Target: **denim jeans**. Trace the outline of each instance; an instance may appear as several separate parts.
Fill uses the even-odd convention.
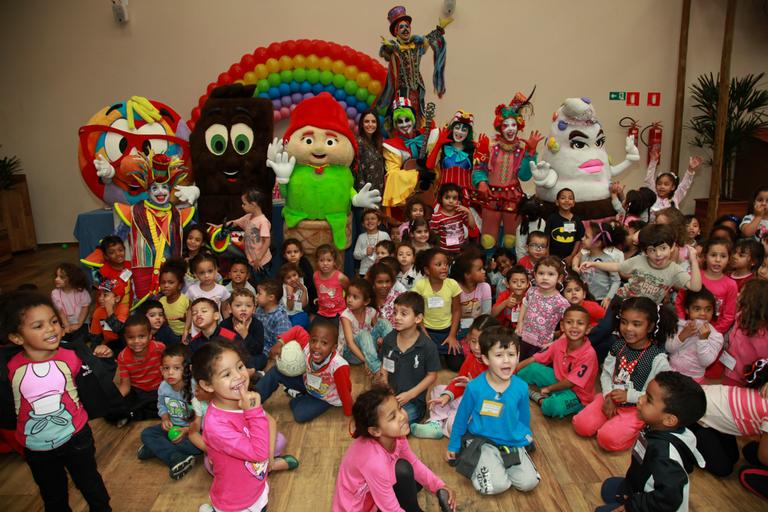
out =
[[[379,357],[377,340],[384,337],[392,331],[392,326],[386,319],[379,319],[371,331],[362,330],[354,336],[354,340],[358,347],[363,353],[366,365],[375,373],[380,370],[381,364]],[[360,364],[362,363],[347,346],[344,350],[343,357],[351,364]]]
[[[403,406],[403,410],[407,413],[409,423],[415,423],[420,422],[424,415],[426,411],[426,406],[424,402],[414,400],[407,403]]]
[[[260,394],[262,402],[265,402],[278,387],[282,384],[288,389],[299,391],[301,394],[291,400],[289,404],[295,420],[299,423],[307,422],[319,416],[332,407],[332,405],[320,399],[308,394],[304,382],[303,376],[292,377],[288,377],[279,372],[276,367],[273,367],[258,381],[255,387],[257,392]]]
[[[189,455],[195,456],[203,453],[189,441],[188,436],[178,443],[174,443],[170,441],[165,430],[163,430],[162,425],[158,424],[147,428],[141,432],[141,440],[145,447],[149,449],[155,456],[163,461],[169,467],[179,461],[179,457],[184,458]]]
[[[429,336],[436,345],[439,353],[444,359],[445,365],[450,371],[458,372],[464,361],[464,356],[461,351],[457,354],[448,354],[448,345],[443,345],[443,343],[450,333],[450,328],[439,330],[435,330],[427,328],[426,330]]]

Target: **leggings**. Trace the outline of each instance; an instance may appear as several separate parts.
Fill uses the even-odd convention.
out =
[[[415,479],[413,468],[410,462],[400,458],[395,465],[396,482],[393,488],[399,504],[406,512],[422,512],[417,499],[417,494],[421,491],[422,487]]]

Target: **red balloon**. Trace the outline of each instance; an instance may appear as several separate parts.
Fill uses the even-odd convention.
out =
[[[217,83],[213,82],[209,83],[206,90],[208,95],[210,95],[213,90],[214,89],[218,86]]]
[[[314,53],[319,57],[327,56],[330,49],[330,44],[326,41],[321,40],[317,40],[314,45],[314,47],[311,52]]]
[[[259,64],[265,62],[267,59],[267,52],[266,48],[262,47],[258,47],[253,53],[253,55],[255,62],[255,64]]]
[[[308,55],[312,46],[310,40],[306,39],[301,39],[297,41],[297,50],[298,54]]]
[[[232,83],[232,78],[228,73],[224,72],[219,75],[217,81],[219,86],[220,85],[224,85]]]
[[[242,67],[245,71],[252,71],[256,64],[253,54],[245,54],[241,59],[240,63]]]
[[[342,49],[339,45],[332,43],[331,43],[329,48],[328,55],[332,60],[338,60],[343,58],[343,53]]]
[[[235,63],[230,66],[228,73],[231,77],[235,80],[242,78],[244,73],[243,67],[238,63]]]
[[[294,56],[299,53],[298,50],[298,45],[297,41],[293,40],[288,40],[283,43],[283,48],[284,54],[290,56]]]
[[[187,125],[190,132],[192,132],[194,129],[196,123],[193,121],[187,121]]]
[[[192,110],[191,116],[192,120],[193,121],[197,121],[195,120],[199,119],[201,111],[200,108],[196,107]]]
[[[208,98],[208,95],[204,95],[200,97],[198,103],[198,107],[201,108],[203,107]]]
[[[283,55],[283,51],[282,44],[278,42],[272,42],[267,48],[268,53],[270,57],[278,58]]]

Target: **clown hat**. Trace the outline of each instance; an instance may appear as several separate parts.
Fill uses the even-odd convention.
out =
[[[290,124],[284,135],[284,141],[288,140],[295,131],[304,126],[313,126],[338,132],[350,141],[357,155],[358,149],[357,141],[350,127],[346,113],[340,104],[327,92],[322,92],[316,96],[300,102],[291,115]]]
[[[402,20],[405,20],[412,23],[412,18],[406,12],[406,8],[403,6],[396,6],[389,10],[387,17],[390,24],[390,32],[394,37],[395,33],[395,27],[398,22]]]
[[[405,97],[397,97],[392,104],[392,111],[393,111],[399,108],[409,108],[413,111],[413,106],[409,98]]]
[[[150,178],[149,183],[167,184],[170,180],[171,174],[170,170],[171,158],[164,154],[156,154],[152,156],[151,165]]]
[[[447,125],[450,126],[456,123],[466,124],[473,128],[474,124],[474,116],[471,112],[467,112],[462,110],[458,110],[454,115],[452,119]]]

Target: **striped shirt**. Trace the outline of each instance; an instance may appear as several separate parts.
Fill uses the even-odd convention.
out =
[[[707,400],[707,406],[705,416],[700,420],[701,424],[723,433],[738,436],[753,436],[768,433],[768,401],[761,396],[758,390],[754,389],[733,386],[713,385],[703,385]]]
[[[129,378],[132,387],[145,391],[156,391],[162,381],[161,364],[162,355],[165,348],[164,344],[150,339],[145,356],[141,359],[137,359],[135,353],[128,348],[123,349],[117,357],[118,370],[121,378]]]
[[[442,250],[450,252],[459,252],[466,240],[465,232],[465,228],[468,224],[468,217],[466,212],[462,211],[457,211],[453,214],[446,214],[442,208],[432,215],[429,224],[430,231],[439,235],[439,245]]]

